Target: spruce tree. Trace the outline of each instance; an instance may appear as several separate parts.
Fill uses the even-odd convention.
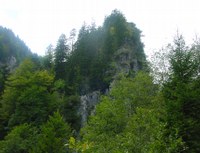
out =
[[[55,66],[54,71],[55,69],[55,75],[56,79],[65,79],[66,73],[66,64],[69,52],[69,49],[67,44],[67,40],[65,34],[63,34],[59,37],[55,51]]]

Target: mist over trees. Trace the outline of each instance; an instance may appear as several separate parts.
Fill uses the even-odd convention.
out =
[[[69,39],[64,33],[59,37],[56,46],[50,45],[47,47],[45,56],[41,57],[31,53],[23,41],[16,37],[12,31],[8,29],[0,27],[0,153],[43,153],[86,152],[90,153],[97,152],[109,152],[114,153],[118,152],[143,153],[152,152],[161,153],[181,152],[196,153],[200,152],[200,119],[199,115],[200,111],[200,42],[198,39],[190,46],[186,44],[182,35],[176,35],[173,42],[156,53],[151,61],[147,61],[144,51],[144,45],[141,40],[141,35],[142,31],[138,29],[134,23],[127,22],[125,17],[119,10],[114,10],[110,15],[106,17],[102,26],[97,27],[94,23],[90,25],[83,24],[78,33],[73,28],[69,35]],[[81,97],[95,91],[99,91],[100,95],[98,104],[93,108],[92,112],[84,125],[81,122],[80,106],[82,105]]]

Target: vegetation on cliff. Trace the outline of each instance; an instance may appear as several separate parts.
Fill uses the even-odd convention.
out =
[[[119,10],[114,10],[110,15],[106,17],[102,26],[96,27],[94,22],[91,26],[84,24],[80,30],[76,40],[76,30],[72,30],[68,39],[64,33],[60,36],[55,47],[51,45],[48,46],[44,57],[39,57],[31,53],[26,45],[8,29],[0,27],[0,147],[0,153],[17,153],[26,152],[34,153],[51,152],[55,153],[72,152],[135,152],[139,153],[154,152],[190,152],[195,153],[200,152],[200,139],[199,134],[200,119],[198,115],[200,110],[200,45],[199,41],[195,41],[190,47],[186,45],[182,36],[178,34],[173,43],[160,51],[154,57],[154,62],[148,63],[143,49],[144,45],[141,41],[141,32],[134,23],[127,22],[125,17]],[[81,118],[80,114],[81,96],[95,91],[101,94],[100,101],[95,107],[84,127],[81,127]],[[8,67],[12,58],[16,63],[12,70]]]

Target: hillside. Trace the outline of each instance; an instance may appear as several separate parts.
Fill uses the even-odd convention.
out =
[[[1,26],[0,27],[0,62],[2,64],[6,63],[7,64],[14,64],[18,65],[23,59],[31,55],[31,51],[30,50],[22,40],[17,36],[9,29],[5,28]],[[16,63],[13,63],[14,62]]]
[[[114,10],[110,15],[105,17],[104,23],[98,27],[94,23],[90,25],[83,24],[77,36],[74,28],[70,33],[69,38],[65,34],[61,34],[55,47],[50,44],[47,48],[45,56],[41,57],[32,54],[26,45],[19,38],[14,35],[12,31],[1,27],[0,40],[0,64],[1,68],[0,79],[1,90],[0,99],[0,153],[51,153],[79,153],[84,152],[92,153],[96,152],[100,153],[109,152],[114,153],[135,152],[139,153],[154,152],[158,153],[181,152],[200,152],[199,146],[200,142],[199,132],[200,120],[199,115],[200,105],[199,101],[200,97],[200,88],[199,84],[200,76],[200,42],[196,41],[191,46],[187,46],[182,36],[178,34],[172,43],[155,54],[153,63],[149,63],[146,59],[144,51],[144,45],[141,40],[141,32],[134,23],[128,22],[123,14],[119,10]]]
[[[0,26],[0,93],[2,92],[4,87],[4,83],[6,79],[10,72],[11,71],[17,67],[25,58],[30,57],[33,55],[30,50],[22,40],[12,32],[12,30]]]

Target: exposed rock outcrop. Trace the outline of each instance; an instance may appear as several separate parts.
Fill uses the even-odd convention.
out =
[[[17,65],[17,61],[15,57],[13,56],[11,56],[8,61],[7,63],[8,67],[8,69],[12,71],[16,66]]]
[[[131,72],[136,72],[142,68],[142,66],[135,52],[129,47],[123,47],[116,51],[116,52],[114,56],[113,56],[112,68],[106,72],[113,75],[113,80],[111,83],[109,88],[112,88],[112,86],[114,83],[119,73],[128,74]],[[80,101],[80,107],[78,112],[80,116],[81,120],[81,127],[83,127],[87,121],[89,115],[90,115],[95,111],[95,107],[98,103],[100,99],[100,94],[102,94],[98,91],[94,91],[94,92],[89,93],[81,96]],[[109,89],[105,89],[106,93],[110,92],[109,91]],[[85,89],[84,87],[83,89]]]
[[[140,68],[141,70],[141,66],[137,56],[136,57],[136,53],[130,48],[126,47],[123,47],[118,50],[117,51],[114,56],[115,65],[116,69],[116,73],[124,73],[126,74],[130,72],[131,71],[135,71],[135,72],[139,70]]]
[[[10,73],[17,65],[17,61],[15,57],[14,56],[10,56],[6,61],[5,63],[4,61],[4,63],[0,61],[0,68],[3,67],[5,67]]]
[[[88,116],[92,114],[94,112],[95,108],[95,107],[99,101],[100,96],[100,92],[98,91],[94,91],[94,92],[81,96],[80,101],[80,105],[78,113],[80,115],[81,119],[81,126],[82,128],[87,121],[88,117]]]

